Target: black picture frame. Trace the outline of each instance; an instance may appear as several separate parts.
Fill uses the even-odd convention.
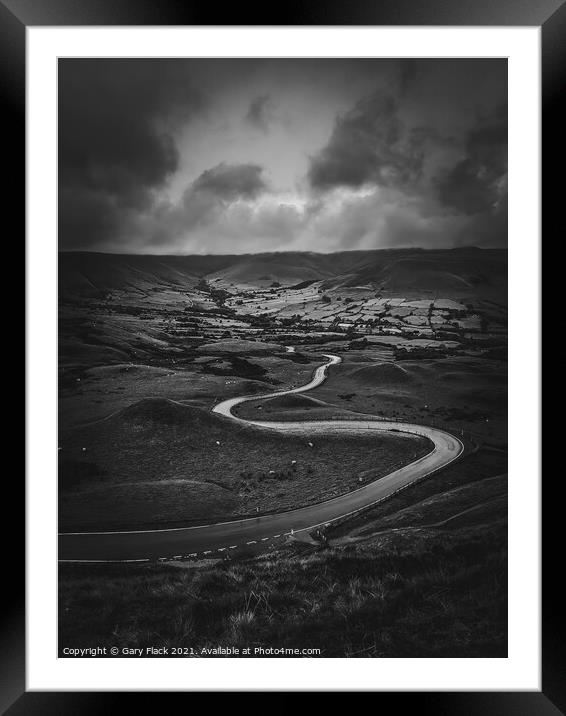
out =
[[[561,0],[352,0],[293,0],[271,7],[234,3],[221,8],[216,4],[184,0],[0,0],[0,97],[6,145],[4,153],[5,211],[13,213],[13,228],[25,222],[25,106],[26,28],[30,26],[105,25],[348,25],[540,26],[542,41],[542,149],[544,196],[544,227],[559,227],[558,214],[563,203],[563,180],[553,181],[563,173],[566,117],[560,102],[566,82],[566,4]],[[403,707],[419,713],[441,714],[539,716],[566,713],[566,682],[565,633],[559,569],[553,569],[550,545],[560,544],[562,535],[558,499],[554,499],[555,486],[548,485],[544,495],[543,538],[546,546],[543,581],[542,648],[542,688],[541,692],[437,693],[375,693],[375,708],[384,708],[387,701],[395,697],[395,708]],[[143,701],[143,708],[164,709],[172,693],[144,693],[26,692],[25,687],[24,543],[21,511],[10,535],[9,565],[10,589],[3,590],[9,601],[0,614],[0,712],[15,716],[51,716],[133,712],[133,699]],[[11,482],[5,500],[22,506],[24,480]]]

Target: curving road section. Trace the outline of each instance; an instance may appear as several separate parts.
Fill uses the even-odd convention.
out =
[[[348,419],[292,422],[273,422],[246,420],[233,415],[231,411],[235,406],[248,401],[271,398],[314,389],[326,379],[328,368],[341,362],[341,358],[334,355],[323,355],[328,360],[316,369],[310,383],[295,388],[261,395],[251,395],[228,399],[214,406],[212,411],[238,422],[269,430],[304,436],[385,433],[389,432],[413,434],[429,438],[434,446],[431,452],[415,461],[375,481],[348,493],[321,503],[280,513],[201,526],[169,529],[84,533],[63,533],[59,535],[59,560],[75,562],[142,561],[217,556],[246,545],[256,545],[319,526],[355,513],[384,499],[413,483],[443,468],[460,456],[464,448],[460,440],[448,432],[427,426],[373,419]]]

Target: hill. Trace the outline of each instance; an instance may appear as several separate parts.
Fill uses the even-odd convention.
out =
[[[275,282],[290,286],[310,281],[321,281],[326,289],[363,285],[369,285],[377,289],[400,292],[436,291],[474,293],[504,289],[506,284],[507,250],[466,248],[434,250],[412,249],[393,249],[341,252],[329,254],[305,252],[268,253],[249,255],[213,255],[177,256],[127,255],[73,252],[59,253],[59,290],[62,297],[103,295],[117,289],[146,292],[167,288],[179,291],[194,289],[202,278],[212,285],[235,285],[245,287],[266,287]]]
[[[267,401],[263,401],[264,405],[272,407],[276,409],[303,409],[307,410],[315,408],[326,407],[327,404],[315,398],[306,395],[296,394],[290,394],[288,395],[280,396]]]
[[[397,363],[389,362],[382,362],[356,369],[351,374],[351,378],[365,385],[374,385],[381,386],[390,384],[407,383],[412,382],[413,377],[407,368]]]
[[[245,354],[249,355],[283,351],[285,349],[280,344],[246,340],[227,339],[219,340],[213,343],[208,343],[201,345],[197,348],[197,352],[208,355],[223,354]]]
[[[359,486],[357,476],[360,471],[374,470],[378,477],[410,462],[416,453],[425,455],[430,449],[430,442],[423,438],[408,439],[392,435],[368,438],[363,436],[318,437],[311,448],[308,436],[290,436],[237,424],[229,419],[198,407],[185,405],[161,398],[139,400],[102,420],[59,432],[59,523],[62,531],[91,529],[170,526],[205,523],[299,507],[343,494]]]

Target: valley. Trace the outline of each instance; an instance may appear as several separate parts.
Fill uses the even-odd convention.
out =
[[[480,611],[486,630],[477,645],[461,646],[466,654],[485,647],[500,655],[505,649],[501,621],[501,561],[506,539],[507,357],[506,251],[485,249],[407,250],[335,253],[171,257],[68,253],[60,255],[59,356],[59,524],[61,532],[179,529],[284,513],[348,496],[430,453],[430,440],[394,430],[377,431],[373,435],[316,433],[315,424],[364,420],[419,425],[459,437],[465,446],[464,458],[385,500],[318,530],[279,531],[275,540],[252,539],[234,549],[154,550],[146,566],[61,564],[62,634],[86,631],[104,644],[113,618],[123,624],[123,644],[138,648],[151,618],[148,604],[134,595],[163,576],[184,619],[199,620],[190,642],[231,644],[273,640],[273,605],[293,570],[315,570],[323,584],[332,570],[348,611],[373,624],[376,611],[392,609],[393,582],[383,582],[383,607],[362,595],[377,588],[358,572],[378,551],[390,571],[400,558],[406,579],[422,585],[422,598],[436,590],[440,573],[424,559],[418,567],[411,556],[437,549],[453,611],[446,613],[436,656],[455,648],[447,632],[456,621],[469,626]],[[234,626],[241,612],[238,599],[224,605],[218,634],[201,612],[211,593],[195,586],[196,601],[181,599],[182,584],[235,579],[247,595],[261,589],[268,601],[256,604],[248,626]],[[105,600],[116,598],[116,588],[138,602],[133,625],[117,605],[112,614],[87,617],[80,595],[88,583]],[[339,654],[408,655],[415,642],[368,642],[353,631],[339,649]],[[233,415],[246,421],[313,425],[302,434],[272,432],[211,412],[221,401],[245,395],[253,398],[233,407]],[[340,364],[331,366],[325,381],[307,393],[278,394],[306,384],[329,353],[340,357]],[[321,634],[312,619],[290,604],[283,643],[295,643],[290,622],[308,624],[314,645]],[[315,611],[331,609],[332,593],[322,586]],[[462,559],[471,543],[477,546],[466,567]],[[159,627],[175,641],[180,635],[164,624]],[[300,582],[301,599],[307,599],[308,587]],[[442,609],[434,600],[422,611]],[[476,606],[461,601],[466,591]],[[323,655],[336,655],[329,643]],[[499,612],[488,611],[495,598]]]

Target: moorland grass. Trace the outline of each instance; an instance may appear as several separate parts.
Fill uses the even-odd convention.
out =
[[[60,565],[59,648],[94,644],[131,648],[151,646],[192,647],[199,656],[203,648],[232,647],[318,648],[322,657],[506,657],[506,526],[501,524],[475,526],[458,531],[426,530],[393,532],[356,545],[322,548],[294,543],[254,560],[226,561],[203,567]]]
[[[107,420],[59,433],[60,488],[59,517],[61,530],[108,529],[204,524],[211,521],[282,511],[322,501],[359,487],[358,473],[367,472],[366,480],[379,478],[429,452],[433,444],[426,438],[397,435],[327,437],[306,435],[292,436],[236,424],[228,419],[198,408],[160,399],[149,399],[135,403]]]

